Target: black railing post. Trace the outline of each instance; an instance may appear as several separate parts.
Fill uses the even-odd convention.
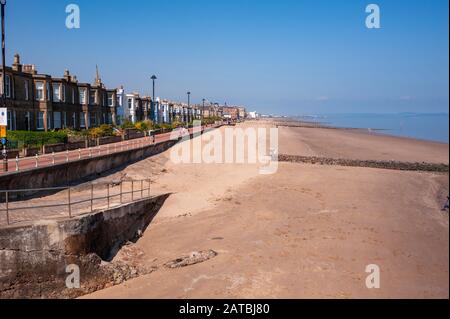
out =
[[[107,206],[109,210],[110,207],[110,185],[108,182],[107,187]]]
[[[71,188],[69,185],[68,190],[68,204],[69,218],[72,218],[71,209]]]
[[[120,184],[120,204],[123,204],[123,195],[122,191],[123,187],[123,181],[121,181]]]
[[[90,199],[91,213],[93,212],[93,198],[94,186],[95,185],[91,184],[91,195]]]
[[[10,224],[9,211],[9,193],[7,190],[5,194],[6,206],[6,216],[8,226]]]

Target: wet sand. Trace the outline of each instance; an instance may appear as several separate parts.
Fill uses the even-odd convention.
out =
[[[87,298],[442,298],[449,298],[449,245],[448,212],[440,211],[448,192],[448,174],[398,171],[372,168],[329,166],[289,163],[280,163],[277,173],[272,175],[259,175],[257,165],[243,164],[175,164],[169,160],[170,150],[157,156],[131,165],[119,172],[101,179],[106,180],[128,177],[153,179],[152,193],[173,193],[139,241],[130,248],[136,252],[137,260],[132,261],[159,268],[155,272],[84,297]],[[410,161],[448,162],[448,144],[431,143],[402,138],[373,136],[356,132],[310,128],[280,128],[280,153]],[[219,254],[214,258],[196,265],[168,270],[163,264],[190,252],[211,249]],[[381,269],[381,289],[368,289],[365,284],[366,277],[365,266],[376,263]],[[270,126],[270,124],[249,122],[240,126]],[[124,258],[124,253],[118,252],[117,259]]]
[[[439,163],[449,164],[449,145],[442,143],[425,141],[408,138],[391,136],[362,130],[350,129],[303,128],[289,127],[285,127],[279,126],[280,139],[285,142],[280,144],[280,153],[290,155],[313,156],[367,160],[416,162]]]

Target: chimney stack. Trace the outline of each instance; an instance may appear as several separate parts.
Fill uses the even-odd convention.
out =
[[[69,82],[71,82],[71,78],[69,70],[66,69],[64,72],[64,79],[65,79]]]
[[[14,56],[14,62],[12,66],[12,68],[13,70],[18,72],[22,72],[22,64],[20,62],[20,55],[16,53]]]
[[[25,64],[27,65],[23,65],[23,72],[28,73],[34,75],[38,74],[37,73],[37,69],[36,71],[35,65],[31,64]]]

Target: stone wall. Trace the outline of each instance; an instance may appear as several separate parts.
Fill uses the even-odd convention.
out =
[[[75,150],[85,148],[87,142],[83,141],[78,141],[80,142],[64,143],[54,144],[44,145],[42,149],[43,154],[50,154],[53,152],[62,152],[68,150]]]
[[[105,137],[99,138],[97,144],[99,145],[103,145],[113,143],[121,142],[123,140],[122,136],[112,136],[108,137]]]

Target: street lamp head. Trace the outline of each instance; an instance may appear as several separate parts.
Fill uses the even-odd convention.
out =
[[[0,0],[0,4],[2,5],[6,5],[6,0]]]
[[[152,75],[151,78],[152,80],[156,80],[158,78],[154,75]]]

